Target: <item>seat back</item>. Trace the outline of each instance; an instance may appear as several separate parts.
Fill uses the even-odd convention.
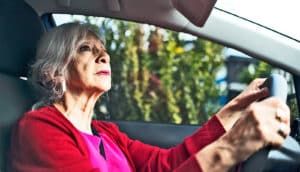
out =
[[[7,158],[7,153],[10,143],[10,135],[13,124],[19,119],[22,114],[30,109],[32,105],[39,97],[39,93],[30,85],[28,81],[20,79],[20,76],[26,76],[30,62],[35,58],[35,47],[41,35],[45,30],[39,17],[31,7],[22,0],[0,0],[0,53],[1,51],[0,58],[1,61],[0,66],[0,172],[5,171],[5,165]]]

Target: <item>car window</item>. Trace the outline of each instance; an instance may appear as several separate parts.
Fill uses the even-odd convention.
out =
[[[235,50],[188,34],[176,32],[150,25],[124,21],[114,19],[79,15],[54,14],[53,16],[56,23],[58,25],[68,22],[77,21],[90,23],[104,39],[107,50],[111,57],[112,75],[112,86],[111,90],[100,98],[96,105],[94,110],[96,119],[105,119],[147,121],[165,123],[188,124],[203,124],[225,104],[242,91],[249,82],[255,78],[260,77],[267,77],[273,73],[278,73],[282,75],[287,79],[289,87],[288,103],[292,111],[293,119],[298,113],[293,82],[291,74],[285,71],[253,58]]]
[[[222,0],[216,2],[216,8],[218,8],[248,20],[259,24],[270,29],[288,36],[296,40],[300,41],[300,32],[299,34],[300,25],[298,22],[294,22],[300,17],[300,12],[298,9],[300,5],[300,0],[279,0],[275,1],[271,0],[266,0],[262,1],[258,0],[246,0],[242,1],[238,0]]]

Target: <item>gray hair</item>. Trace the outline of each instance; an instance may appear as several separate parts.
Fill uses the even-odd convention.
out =
[[[61,83],[68,80],[68,73],[67,68],[70,62],[74,60],[77,49],[78,43],[86,39],[88,35],[92,35],[101,40],[99,35],[94,31],[91,25],[76,23],[67,23],[54,28],[45,34],[42,37],[37,48],[36,61],[31,66],[30,77],[32,81],[40,85],[45,88],[48,94],[43,100],[44,104],[50,104],[59,100],[63,97],[64,92],[63,88],[64,83]],[[63,82],[61,79],[62,77],[64,80]]]

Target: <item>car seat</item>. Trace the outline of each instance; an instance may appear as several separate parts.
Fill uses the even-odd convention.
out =
[[[10,133],[13,125],[23,113],[29,110],[34,102],[39,98],[39,91],[37,91],[25,80],[19,77],[25,77],[28,72],[29,63],[35,58],[35,47],[41,35],[45,30],[39,17],[36,13],[27,3],[22,0],[0,0],[0,21],[1,25],[0,30],[0,60],[1,58],[0,67],[0,172],[4,172],[7,158],[7,153],[10,143]]]

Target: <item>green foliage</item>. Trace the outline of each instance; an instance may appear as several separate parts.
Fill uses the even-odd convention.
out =
[[[95,108],[96,118],[101,119],[113,118],[112,119],[149,121],[170,123],[193,124],[204,123],[208,118],[220,108],[218,99],[220,95],[220,89],[215,82],[216,74],[221,66],[223,65],[224,59],[221,54],[223,47],[208,41],[198,39],[186,41],[179,38],[179,33],[160,29],[156,27],[109,19],[101,20],[100,27],[94,24],[93,29],[100,31],[105,39],[107,50],[111,57],[112,74],[112,88],[110,92],[102,96],[97,103]],[[239,76],[241,82],[248,83],[258,77],[268,77],[273,69],[271,66],[263,62],[256,62],[250,67],[246,67]],[[95,23],[96,18],[90,17],[85,17],[86,23]],[[297,111],[296,104],[294,101],[289,103],[292,112]]]
[[[114,119],[137,120],[161,122],[189,124],[196,124],[205,122],[220,106],[218,100],[220,92],[215,83],[215,76],[223,61],[221,54],[222,47],[207,41],[196,39],[189,42],[179,39],[179,33],[163,30],[156,27],[108,19],[102,21],[99,29],[105,36],[107,50],[111,58],[112,74],[112,88],[108,95],[102,96],[96,106],[95,112],[98,118],[105,118],[110,117]],[[145,26],[149,30],[145,33]],[[192,48],[186,48],[187,44]]]
[[[294,120],[299,117],[298,111],[299,112],[297,104],[297,100],[295,95],[289,95],[287,103],[290,109],[291,115],[291,124],[293,121]]]
[[[272,66],[262,61],[258,61],[254,66],[251,65],[243,69],[243,70],[239,76],[241,81],[242,82],[246,83],[250,83],[253,79],[258,78],[265,78],[270,76],[273,68],[272,67]],[[250,66],[251,67],[253,68],[251,72]]]

